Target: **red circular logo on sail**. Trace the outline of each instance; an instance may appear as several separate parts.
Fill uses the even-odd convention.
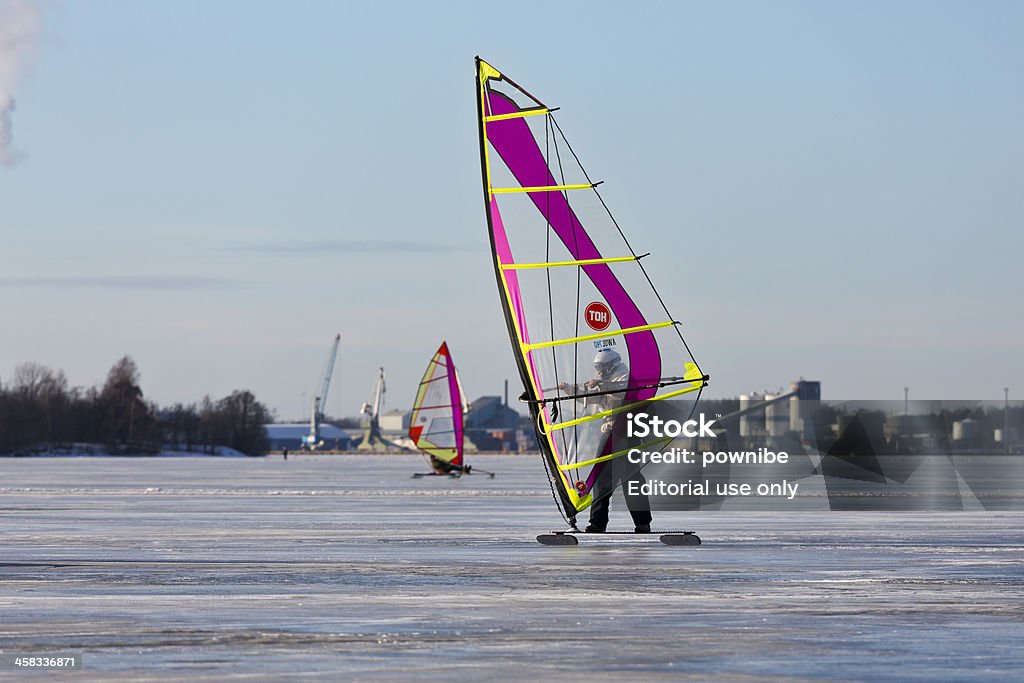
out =
[[[611,313],[608,307],[602,302],[592,302],[586,306],[584,314],[585,320],[589,327],[597,331],[602,331],[608,328],[611,322]]]
[[[576,490],[581,493],[585,492],[586,488],[586,484],[585,483],[581,481],[577,481],[575,485]]]

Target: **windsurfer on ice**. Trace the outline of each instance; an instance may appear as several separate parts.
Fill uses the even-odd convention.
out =
[[[439,474],[445,474],[460,473],[469,474],[471,470],[471,466],[467,465],[455,465],[440,459],[433,455],[429,455],[429,459],[430,465],[435,472]]]
[[[615,350],[610,348],[602,348],[594,358],[595,377],[580,385],[573,385],[563,382],[557,386],[562,391],[577,396],[586,411],[591,405],[595,407],[594,413],[617,409],[624,402],[624,394],[620,392],[628,387],[630,370]],[[603,464],[592,492],[595,502],[591,505],[590,519],[585,531],[589,533],[604,533],[608,524],[610,501],[616,482],[614,460]],[[629,476],[621,478],[620,484],[637,533],[650,533],[652,517],[647,496],[628,496],[628,481],[636,481],[640,486],[647,482],[639,470]],[[611,438],[617,415],[608,415],[600,422],[601,445]],[[587,392],[613,392],[587,397]]]

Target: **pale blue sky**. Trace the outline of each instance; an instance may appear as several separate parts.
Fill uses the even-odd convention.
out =
[[[1002,386],[1024,395],[1024,323],[1020,318],[1024,140],[1024,4],[1013,2],[559,3],[113,2],[43,3],[43,28],[33,63],[14,86],[13,147],[24,159],[0,172],[0,332],[0,380],[25,360],[64,369],[73,385],[93,385],[125,352],[137,359],[146,396],[164,405],[248,388],[287,419],[306,411],[301,395],[314,392],[334,333],[343,334],[329,414],[354,414],[368,393],[378,364],[389,371],[389,407],[409,407],[417,379],[442,338],[448,339],[469,396],[500,392],[505,377],[521,392],[499,309],[481,200],[472,59],[478,53],[559,111],[558,120],[638,251],[652,251],[648,266],[719,396],[782,386],[798,376],[820,379],[829,398],[900,398],[906,385],[914,398],[1002,398]]]

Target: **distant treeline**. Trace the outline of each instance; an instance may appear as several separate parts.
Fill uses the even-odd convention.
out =
[[[95,444],[112,454],[152,454],[167,449],[216,453],[218,447],[228,447],[249,455],[264,454],[269,446],[264,424],[271,421],[271,412],[247,390],[239,390],[217,401],[205,396],[199,403],[162,408],[144,399],[138,369],[130,356],[124,356],[113,365],[102,388],[69,387],[64,373],[32,362],[18,365],[11,380],[0,386],[0,453],[27,453],[42,449],[67,447],[73,444]]]

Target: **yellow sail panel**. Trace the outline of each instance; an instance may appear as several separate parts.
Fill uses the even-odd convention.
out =
[[[481,59],[479,62],[479,81],[484,82],[490,78],[494,78],[498,79],[502,78],[501,73],[487,62]]]

